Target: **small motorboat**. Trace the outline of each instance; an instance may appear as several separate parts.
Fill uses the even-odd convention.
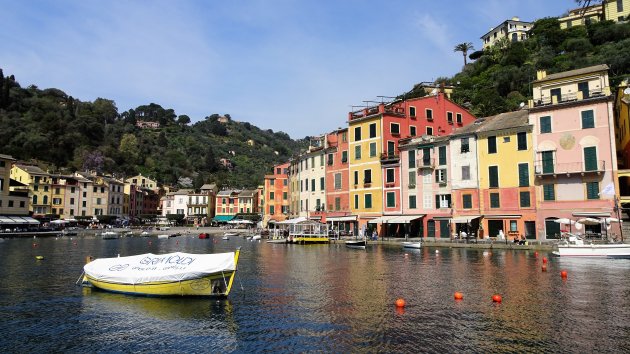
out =
[[[366,247],[367,241],[365,240],[346,240],[345,243],[346,247],[351,248],[365,249]]]
[[[224,235],[222,238],[222,240],[229,240],[229,236],[228,235]]]
[[[102,239],[117,239],[121,236],[117,233],[112,231],[102,232],[101,235]]]
[[[156,236],[158,237],[156,238],[161,239],[168,239],[169,237],[169,235],[167,234],[161,234]]]
[[[198,237],[200,238],[198,239],[208,239],[210,238],[209,234],[205,233],[200,233]]]
[[[563,257],[592,257],[615,258],[630,258],[630,244],[617,243],[601,244],[588,244],[579,236],[567,232],[565,240],[559,242],[557,246],[558,250],[552,252],[553,255]]]
[[[251,240],[254,241],[260,240],[262,239],[261,235],[255,235],[253,236],[252,236]]]
[[[269,239],[266,241],[267,243],[278,244],[283,244],[287,243],[287,240],[284,238],[275,238],[273,239]]]
[[[124,257],[105,258],[89,261],[84,267],[83,284],[107,291],[136,295],[153,296],[215,296],[224,297],[228,295],[231,289],[236,272],[240,249],[234,252],[214,254],[192,254],[179,252],[159,255],[150,253]]]
[[[422,246],[422,242],[418,241],[419,242],[402,242],[402,244],[403,248],[412,249],[420,249]]]

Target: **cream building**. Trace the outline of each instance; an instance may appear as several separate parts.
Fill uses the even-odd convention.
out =
[[[528,32],[532,27],[532,22],[521,21],[518,17],[514,17],[511,19],[503,22],[497,26],[491,29],[485,34],[481,38],[483,42],[483,49],[489,48],[501,39],[506,38],[511,42],[522,41],[528,38]]]

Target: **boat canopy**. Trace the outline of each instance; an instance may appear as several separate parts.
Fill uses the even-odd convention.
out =
[[[107,258],[97,259],[85,265],[84,270],[87,275],[100,281],[123,284],[141,284],[151,282],[166,282],[181,281],[199,278],[207,275],[236,270],[234,252],[215,254],[193,254],[178,252],[159,255],[150,253],[125,257]]]

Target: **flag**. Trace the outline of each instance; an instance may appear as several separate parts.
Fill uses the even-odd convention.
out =
[[[613,183],[612,182],[602,189],[602,191],[598,194],[601,195],[610,195],[614,196],[615,194],[615,188]]]

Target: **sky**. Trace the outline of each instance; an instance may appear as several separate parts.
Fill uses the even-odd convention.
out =
[[[347,125],[347,113],[368,101],[380,100],[377,96],[395,96],[408,91],[417,83],[455,74],[463,67],[463,55],[452,50],[457,43],[472,42],[476,50],[482,48],[480,37],[491,28],[514,16],[526,21],[559,15],[576,6],[575,0],[380,0],[113,0],[104,1],[88,0],[24,1],[0,0],[0,66],[6,76],[14,75],[22,87],[57,88],[82,101],[92,101],[99,97],[114,100],[120,113],[144,104],[156,103],[196,122],[214,113],[229,114],[234,120],[248,122],[261,128],[288,133],[294,139],[323,134]]]

